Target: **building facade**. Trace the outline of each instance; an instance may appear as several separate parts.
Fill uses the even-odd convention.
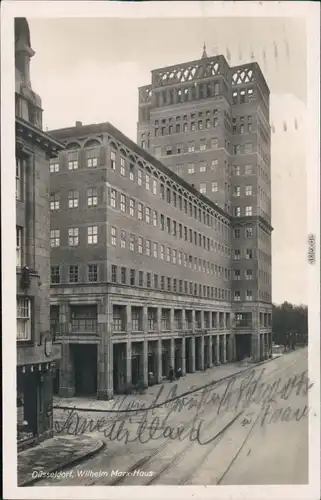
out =
[[[52,414],[52,376],[54,363],[60,356],[60,345],[52,345],[49,326],[50,264],[49,229],[50,224],[49,203],[49,159],[57,155],[62,146],[60,142],[42,131],[42,119],[41,98],[31,89],[30,76],[30,59],[34,54],[30,44],[30,35],[27,21],[23,18],[15,18],[15,106],[16,148],[16,267],[17,299],[17,425],[18,450],[37,441],[53,435]]]
[[[56,340],[63,347],[57,388],[62,396],[97,394],[98,398],[107,399],[139,383],[147,385],[168,375],[170,368],[182,368],[183,372],[192,372],[242,357],[242,351],[235,334],[237,327],[233,310],[232,267],[232,217],[217,205],[108,123],[84,126],[78,121],[75,127],[51,131],[52,135],[65,144],[65,150],[51,164],[51,329]],[[267,330],[254,332],[261,348],[253,353],[257,359],[267,356]]]
[[[259,339],[261,332],[271,340],[271,313],[272,309],[271,284],[271,161],[270,154],[271,148],[269,116],[269,90],[258,64],[253,62],[231,68],[223,56],[207,57],[205,46],[201,59],[152,71],[151,84],[139,89],[139,120],[137,130],[138,144],[156,156],[163,164],[181,177],[218,205],[230,216],[232,232],[231,244],[232,250],[232,301],[237,327],[237,335],[242,335],[243,355],[250,350],[253,355],[256,351],[262,356],[262,346]]]

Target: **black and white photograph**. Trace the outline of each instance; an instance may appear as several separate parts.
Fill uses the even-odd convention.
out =
[[[4,462],[5,498],[165,498],[265,498],[318,499],[320,495],[320,243],[319,231],[320,135],[320,5],[312,2],[5,2],[1,24],[2,124],[1,169],[2,231],[2,305],[4,360]]]

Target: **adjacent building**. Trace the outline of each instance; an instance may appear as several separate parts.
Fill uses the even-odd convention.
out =
[[[30,58],[35,54],[31,48],[28,22],[23,18],[15,18],[15,117],[16,139],[16,268],[17,294],[17,416],[18,450],[36,441],[52,436],[52,375],[55,361],[60,357],[60,345],[52,345],[49,325],[50,261],[49,228],[50,224],[49,207],[49,159],[55,157],[63,146],[58,140],[54,139],[42,130],[42,116],[41,99],[32,89],[30,81]]]
[[[159,159],[164,165],[177,174],[220,207],[231,219],[232,277],[232,302],[237,324],[237,336],[242,335],[243,354],[261,352],[258,337],[250,332],[260,332],[271,335],[271,231],[271,136],[269,120],[269,89],[258,64],[254,62],[230,67],[223,55],[208,57],[204,46],[202,59],[153,70],[150,85],[139,88],[139,117],[137,135],[138,144]]]

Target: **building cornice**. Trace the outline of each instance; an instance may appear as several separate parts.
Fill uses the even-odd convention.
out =
[[[63,143],[48,134],[40,129],[29,122],[21,118],[16,116],[15,120],[16,128],[16,137],[22,139],[27,139],[28,141],[38,145],[50,156],[56,156],[58,152],[64,149]]]

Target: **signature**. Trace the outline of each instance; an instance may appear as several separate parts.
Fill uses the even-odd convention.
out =
[[[244,414],[240,424],[244,427],[252,423],[254,412],[248,413],[249,407],[257,407],[256,420],[262,426],[280,422],[299,421],[309,415],[309,409],[307,405],[294,408],[290,405],[280,406],[280,403],[288,401],[291,396],[306,396],[313,385],[309,379],[306,371],[286,379],[279,378],[271,383],[264,381],[263,376],[265,372],[264,368],[259,372],[253,368],[245,377],[234,376],[226,380],[210,384],[202,388],[193,389],[183,394],[178,394],[178,384],[172,385],[166,394],[166,385],[161,385],[153,402],[149,407],[144,403],[131,402],[126,405],[127,396],[116,400],[111,410],[105,410],[102,417],[95,420],[80,416],[75,408],[68,408],[65,419],[62,423],[55,420],[55,432],[60,433],[64,432],[75,435],[94,432],[102,433],[107,440],[114,441],[122,441],[126,443],[140,442],[141,444],[162,439],[166,439],[182,441],[187,440],[203,445],[211,443],[216,439],[217,435],[205,440],[206,428],[206,421],[203,417],[206,408],[211,410],[207,412],[211,419],[229,413],[239,416]],[[186,424],[181,422],[177,426],[170,421],[170,416],[178,412],[191,413]],[[131,414],[142,415],[141,421],[136,423],[136,429],[128,426],[131,422],[129,418]],[[162,417],[157,414],[160,408],[164,408],[166,413]],[[233,418],[231,422],[237,419]]]

